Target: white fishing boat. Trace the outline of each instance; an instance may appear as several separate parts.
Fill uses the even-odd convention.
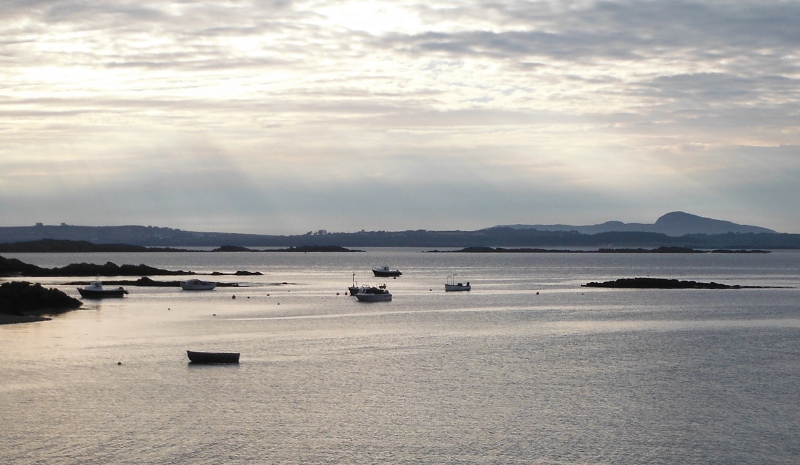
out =
[[[456,283],[455,279],[456,274],[448,276],[447,281],[445,285],[445,292],[462,291],[471,291],[471,286],[469,282],[465,284],[460,282]]]

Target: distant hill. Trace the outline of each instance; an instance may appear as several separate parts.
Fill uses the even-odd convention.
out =
[[[558,224],[552,225],[523,225],[519,224],[508,226],[515,229],[534,229],[542,231],[574,231],[584,234],[595,234],[611,232],[649,232],[663,234],[670,236],[681,236],[689,234],[764,233],[776,233],[776,231],[758,226],[742,225],[727,221],[707,218],[679,211],[668,213],[658,218],[654,224],[634,223],[625,223],[618,221],[611,221],[595,225],[575,226]]]
[[[800,249],[800,234],[785,234],[758,227],[738,225],[730,222],[705,218],[680,212],[674,212],[663,216],[653,225],[641,225],[612,222],[586,227],[564,226],[538,226],[533,225],[499,226],[473,231],[429,231],[425,230],[389,231],[363,231],[351,233],[330,233],[324,232],[285,236],[185,231],[177,229],[145,226],[104,226],[100,227],[63,225],[57,226],[38,225],[25,227],[0,227],[0,244],[7,244],[52,239],[62,241],[87,241],[93,244],[124,244],[149,247],[219,247],[223,246],[268,248],[333,247],[414,247],[437,248],[490,247],[582,247],[647,247],[681,247],[701,249]],[[3,248],[4,253],[13,253],[14,247]],[[101,251],[104,247],[97,246],[94,250]]]

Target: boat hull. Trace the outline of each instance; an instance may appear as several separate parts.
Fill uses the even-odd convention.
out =
[[[470,291],[471,290],[471,286],[469,285],[457,284],[445,284],[445,291],[448,292],[466,291]]]
[[[398,270],[376,269],[371,270],[373,271],[375,277],[397,277],[403,275],[401,274],[403,273]]]
[[[181,289],[189,291],[194,291],[213,290],[216,286],[215,282],[202,281],[198,280],[189,280],[181,283]]]
[[[211,352],[206,352],[188,351],[187,349],[187,356],[192,363],[203,364],[222,364],[226,363],[233,364],[238,364],[240,355],[239,353]]]
[[[78,291],[83,298],[92,298],[96,299],[105,298],[121,298],[129,292],[123,289],[108,289],[100,290],[84,289],[78,288]]]
[[[392,300],[392,296],[390,293],[382,294],[368,294],[358,293],[354,295],[359,301],[364,302],[383,302]]]

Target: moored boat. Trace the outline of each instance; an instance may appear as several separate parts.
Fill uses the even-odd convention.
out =
[[[355,272],[353,272],[353,279],[352,286],[348,286],[348,291],[351,296],[355,295],[358,292],[359,288],[355,279]]]
[[[448,276],[447,281],[445,285],[445,292],[460,291],[471,291],[471,286],[469,282],[465,284],[460,282],[456,283],[455,280],[455,275],[450,275],[452,276]]]
[[[392,301],[392,294],[387,290],[385,284],[378,287],[370,286],[363,286],[353,295],[360,301],[371,302]]]
[[[190,279],[181,283],[181,288],[184,290],[213,290],[216,286],[216,282],[204,281],[197,279]]]
[[[122,297],[129,292],[122,287],[114,289],[105,289],[100,281],[94,281],[85,287],[77,289],[81,296],[85,298],[91,298]]]
[[[205,364],[228,363],[233,363],[238,364],[239,362],[240,353],[216,352],[205,352],[191,351],[187,350],[187,354],[189,359],[192,363]]]
[[[402,275],[402,272],[396,269],[392,270],[387,266],[381,266],[383,267],[373,268],[373,272],[376,277],[396,277]]]

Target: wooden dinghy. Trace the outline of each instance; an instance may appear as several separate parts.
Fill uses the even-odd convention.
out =
[[[239,362],[240,353],[212,352],[205,352],[191,351],[187,350],[188,359],[193,363],[206,364],[231,363],[238,364]]]

